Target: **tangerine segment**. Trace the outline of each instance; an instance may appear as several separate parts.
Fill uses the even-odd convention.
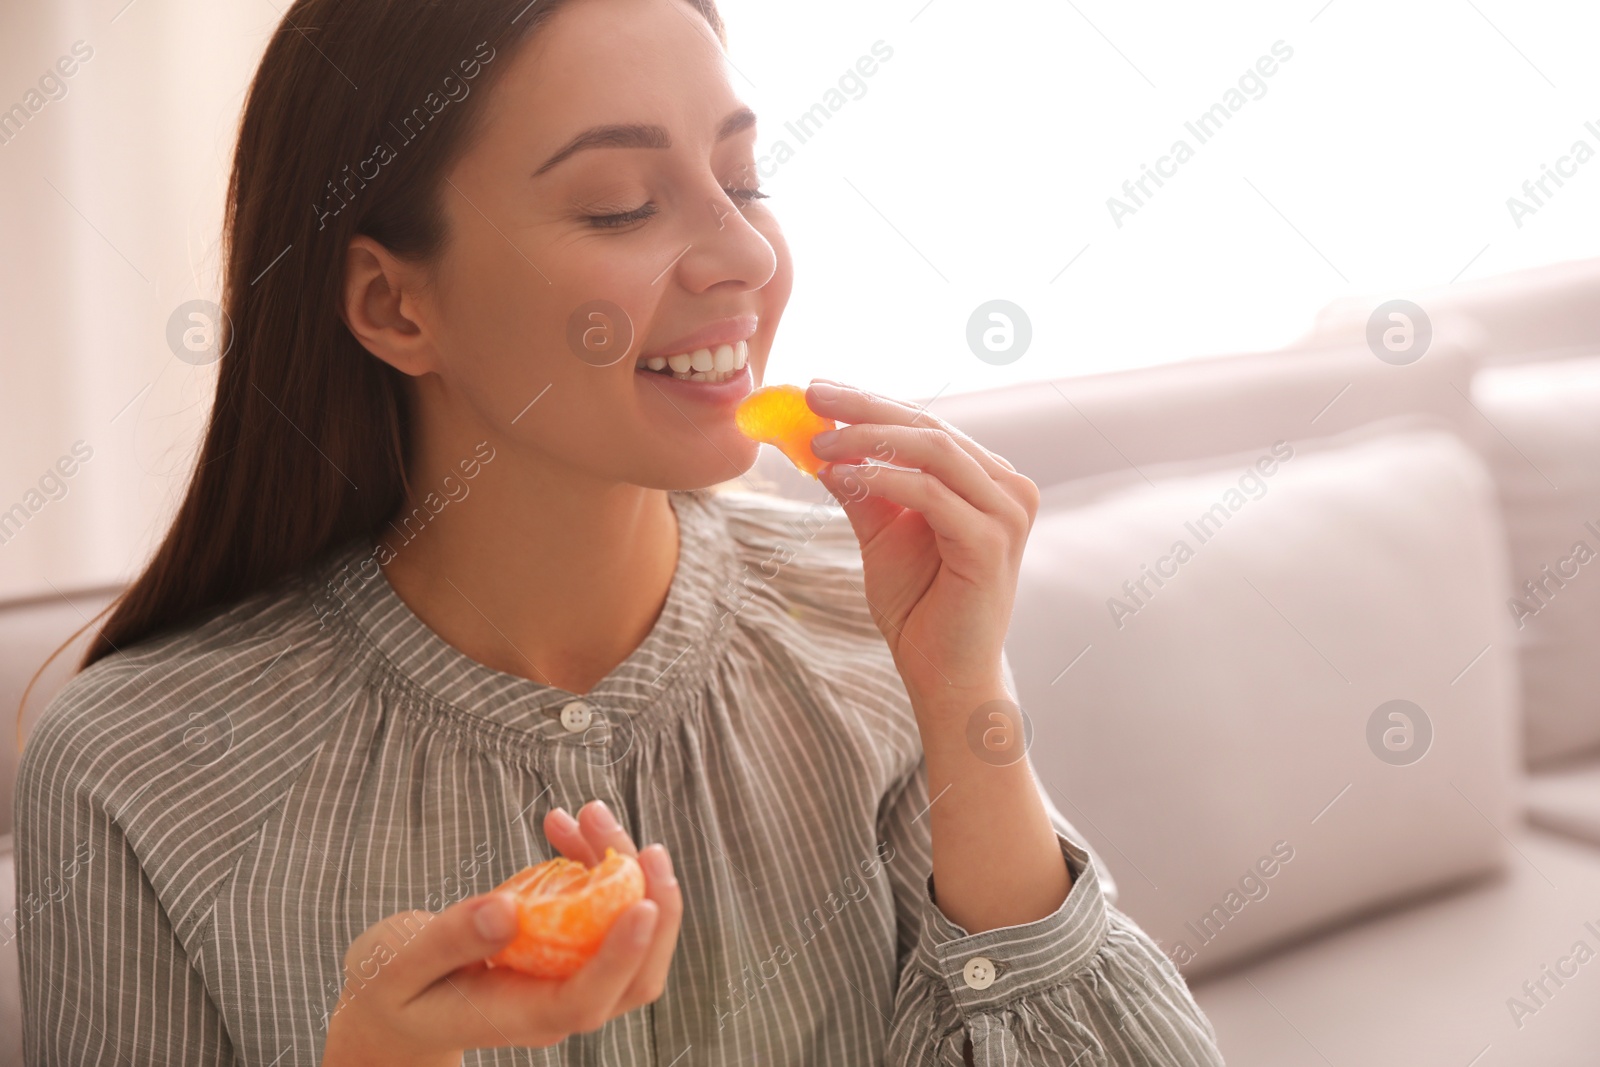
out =
[[[607,849],[603,861],[592,869],[568,858],[558,858],[525,868],[495,888],[512,892],[517,898],[518,933],[510,943],[485,960],[490,967],[505,966],[536,977],[557,979],[570,976],[596,954],[608,931],[621,914],[644,897],[646,888],[642,868],[635,858]]]
[[[806,404],[803,391],[799,386],[785,384],[761,387],[740,402],[735,414],[736,428],[747,437],[777,447],[802,471],[814,477],[827,461],[818,458],[811,449],[810,440],[815,434],[838,427],[834,420],[817,415]]]

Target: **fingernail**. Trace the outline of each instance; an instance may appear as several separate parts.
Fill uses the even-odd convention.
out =
[[[603,801],[596,801],[594,805],[596,814],[595,818],[603,831],[612,832],[619,830],[620,826],[614,815]]]
[[[571,828],[577,826],[577,820],[562,807],[557,807],[552,810],[552,815],[566,828]]]
[[[837,386],[820,380],[814,380],[809,387],[816,397],[823,400],[830,400],[836,398],[840,391]]]
[[[831,429],[815,434],[812,438],[811,443],[814,448],[821,447],[825,448],[837,441],[841,432],[837,429]]]
[[[516,920],[513,903],[505,893],[492,893],[476,910],[474,917],[475,925],[481,937],[489,941],[500,941],[510,936],[515,928]]]
[[[669,855],[662,845],[651,845],[643,853],[648,869],[647,873],[651,882],[667,886],[675,885],[674,869]]]

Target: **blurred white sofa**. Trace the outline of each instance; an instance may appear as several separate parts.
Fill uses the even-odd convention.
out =
[[[1031,758],[1055,801],[1113,869],[1121,902],[1184,968],[1234,1067],[1358,1064],[1368,1067],[1573,1067],[1600,1061],[1600,875],[1600,698],[1588,672],[1600,625],[1600,562],[1572,563],[1577,540],[1599,549],[1600,441],[1600,263],[1578,263],[1416,298],[1434,321],[1430,351],[1408,367],[1379,361],[1363,340],[1371,302],[1334,305],[1304,342],[1278,352],[1197,360],[1134,372],[1023,385],[936,400],[932,408],[1008,458],[1044,488],[1007,646],[1032,731]],[[0,606],[0,696],[12,709],[32,668],[115,591],[93,590],[62,600]],[[741,487],[816,500],[822,490],[767,450]],[[14,944],[0,928],[0,1045],[19,1032]],[[9,833],[15,757],[10,729],[0,750],[0,834]],[[18,916],[6,846],[0,837],[0,915]],[[28,702],[31,720],[66,675],[61,661]],[[0,1067],[21,1059],[0,1047]]]

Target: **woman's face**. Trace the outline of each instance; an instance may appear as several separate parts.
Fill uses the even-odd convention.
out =
[[[790,258],[775,218],[757,197],[753,121],[731,88],[721,48],[704,20],[682,0],[576,0],[564,6],[508,64],[486,102],[478,132],[441,189],[449,238],[417,303],[437,380],[424,391],[424,417],[455,422],[440,440],[480,439],[484,429],[599,479],[662,488],[694,488],[733,478],[753,464],[757,447],[734,428],[735,405],[759,382],[793,281]],[[748,364],[722,381],[695,381],[648,369],[644,358],[678,356],[729,345],[737,358],[743,340]]]

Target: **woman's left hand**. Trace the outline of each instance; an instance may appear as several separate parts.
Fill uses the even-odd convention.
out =
[[[937,418],[904,403],[837,383],[818,380],[806,392],[807,403],[815,413],[850,425],[812,439],[813,452],[829,463],[818,476],[844,508],[862,548],[865,596],[917,707],[944,706],[946,694],[958,704],[973,694],[984,700],[1004,694],[1000,657],[1013,606],[1022,552],[1039,505],[1038,487],[1009,463]],[[861,466],[852,461],[866,458],[896,466]]]

